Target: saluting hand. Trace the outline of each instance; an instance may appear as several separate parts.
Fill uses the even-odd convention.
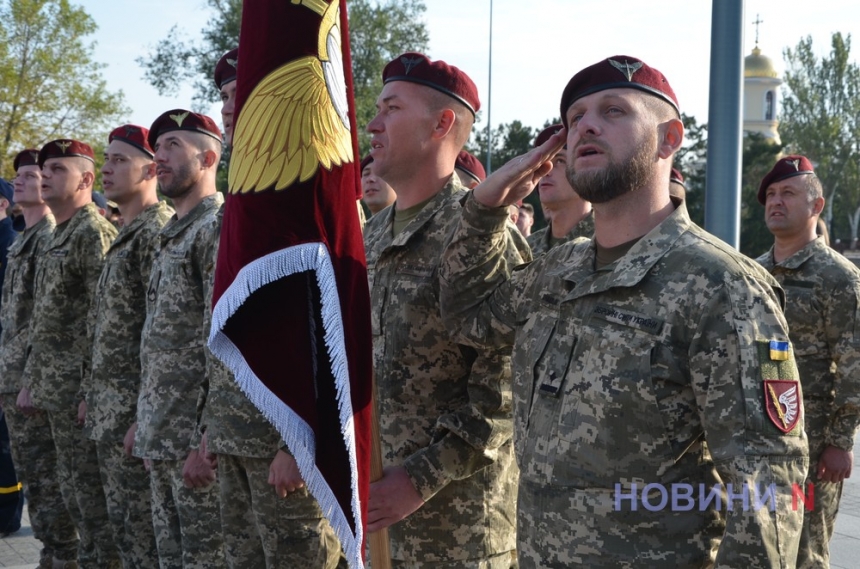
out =
[[[511,160],[493,173],[473,190],[473,196],[480,203],[488,207],[506,206],[514,204],[528,195],[533,191],[539,181],[553,169],[552,160],[564,144],[567,132],[563,129],[548,139],[545,143],[525,154]]]

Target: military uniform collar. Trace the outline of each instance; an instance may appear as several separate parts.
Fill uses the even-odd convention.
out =
[[[449,200],[453,196],[459,192],[465,191],[457,176],[452,174],[449,180],[445,185],[425,206],[421,211],[392,242],[392,246],[402,246],[406,245],[413,235],[417,234],[435,215]],[[390,231],[394,221],[394,206],[388,208],[385,221],[386,231]]]
[[[24,249],[30,241],[35,238],[33,236],[39,233],[44,228],[49,225],[52,227],[54,226],[54,219],[52,214],[48,213],[33,226],[25,229],[17,239],[13,242],[12,246],[10,246],[8,254],[13,255]]]
[[[175,213],[162,230],[162,235],[167,238],[173,238],[206,214],[211,211],[216,211],[224,201],[224,197],[219,191],[214,194],[206,197],[190,211],[179,220]]]
[[[657,226],[644,236],[618,261],[598,271],[594,269],[594,264],[596,251],[593,239],[578,243],[568,257],[568,261],[548,274],[576,283],[584,283],[590,279],[586,289],[574,291],[576,297],[601,292],[610,288],[621,287],[632,287],[638,285],[651,269],[667,252],[678,239],[693,226],[683,201],[678,202],[672,201],[676,206],[675,210]]]
[[[773,268],[779,267],[792,270],[797,269],[808,260],[813,257],[823,249],[827,247],[824,242],[823,237],[819,236],[792,255],[779,263],[774,264]],[[773,263],[773,248],[770,249],[768,256],[769,261]]]
[[[137,232],[143,225],[151,220],[161,212],[167,209],[167,205],[165,201],[160,201],[147,207],[138,214],[130,223],[126,224],[121,227],[117,236],[111,246],[113,248],[127,240]]]
[[[52,246],[62,245],[75,230],[88,219],[93,219],[101,215],[95,203],[90,202],[78,210],[70,219],[63,223],[56,226],[54,237],[55,241],[52,244]]]

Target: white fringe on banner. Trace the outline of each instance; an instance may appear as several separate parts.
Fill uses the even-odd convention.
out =
[[[214,307],[209,340],[210,349],[234,374],[237,383],[250,400],[277,429],[293,455],[308,489],[317,500],[339,539],[352,569],[361,569],[363,531],[358,486],[358,472],[349,376],[340,303],[333,267],[327,248],[321,243],[307,243],[274,252],[260,258],[242,268]],[[276,280],[307,271],[314,271],[321,294],[321,311],[324,330],[324,338],[335,380],[341,430],[349,457],[355,534],[351,532],[345,513],[340,507],[333,493],[315,464],[315,441],[313,432],[307,423],[268,389],[253,372],[239,350],[222,331],[227,321],[255,291]]]

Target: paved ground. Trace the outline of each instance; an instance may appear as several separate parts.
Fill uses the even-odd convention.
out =
[[[845,484],[834,536],[831,543],[831,569],[857,569],[860,556],[860,465],[855,464],[855,472]],[[38,563],[40,546],[33,536],[25,507],[21,530],[14,534],[0,540],[0,567],[14,569],[34,569]],[[860,437],[854,449],[855,461],[860,461]]]

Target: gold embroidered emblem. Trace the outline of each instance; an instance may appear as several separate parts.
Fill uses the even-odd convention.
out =
[[[184,121],[190,113],[191,112],[187,111],[186,112],[179,114],[173,115],[169,115],[169,118],[176,122],[179,127],[181,127]]]
[[[641,62],[630,63],[625,60],[624,63],[609,59],[609,63],[623,74],[624,74],[628,81],[632,81],[633,75],[642,67],[643,63]]]
[[[69,141],[59,142],[59,141],[54,143],[61,149],[63,154],[65,154],[67,150],[71,145],[73,141]]]
[[[800,160],[798,159],[793,159],[795,160],[786,161],[789,163],[794,167],[796,171],[799,171]]]
[[[234,69],[237,68],[237,61],[238,60],[234,59],[227,58],[226,61],[229,65],[233,67]]]
[[[408,75],[411,71],[413,69],[423,61],[421,57],[415,57],[409,58],[403,55],[400,59],[405,68],[405,74]]]

